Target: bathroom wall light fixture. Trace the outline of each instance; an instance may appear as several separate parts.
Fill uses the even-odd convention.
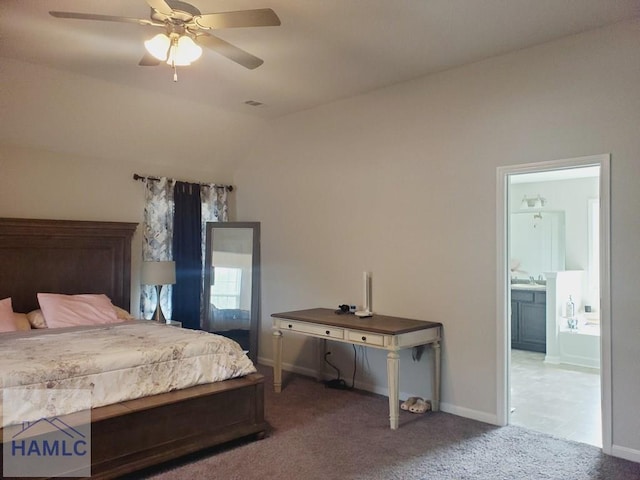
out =
[[[542,198],[539,194],[534,197],[530,197],[524,196],[520,206],[521,209],[541,208],[545,206],[546,202],[546,199]]]

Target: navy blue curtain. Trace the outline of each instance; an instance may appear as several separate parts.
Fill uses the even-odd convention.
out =
[[[202,268],[201,237],[202,239],[200,185],[182,182],[176,182],[174,189],[174,216],[173,249],[173,259],[176,264],[176,282],[172,290],[172,319],[181,321],[183,328],[200,329],[201,272]]]

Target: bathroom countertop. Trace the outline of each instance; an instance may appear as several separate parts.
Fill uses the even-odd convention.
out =
[[[517,290],[538,291],[546,291],[546,285],[532,284],[526,284],[522,283],[524,284],[511,284],[510,286],[511,290]]]

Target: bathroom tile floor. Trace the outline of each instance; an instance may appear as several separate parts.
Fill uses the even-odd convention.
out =
[[[598,370],[566,365],[554,365],[544,363],[544,354],[535,352],[511,349],[511,411],[510,423],[555,436],[602,447],[600,396],[600,375]]]

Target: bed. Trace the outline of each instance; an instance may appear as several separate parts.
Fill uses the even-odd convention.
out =
[[[171,391],[125,400],[110,398],[109,403],[91,409],[91,478],[113,478],[205,448],[243,437],[263,437],[265,430],[263,377],[257,373],[249,373],[232,379],[184,387],[171,383]],[[137,225],[133,223],[18,219],[0,219],[0,299],[11,297],[14,312],[30,312],[38,308],[37,292],[47,292],[70,295],[83,294],[104,294],[118,307],[128,310],[130,306],[131,240]],[[86,327],[93,330],[113,331],[137,328],[136,324],[144,324],[165,337],[174,329],[177,335],[180,328],[152,325],[147,321],[104,326]],[[30,333],[3,334],[6,340],[15,337],[15,344]],[[73,331],[77,344],[82,327],[63,329]],[[60,333],[47,332],[38,336],[53,337]],[[211,335],[203,332],[190,332],[196,335]],[[188,376],[180,373],[176,378]]]

